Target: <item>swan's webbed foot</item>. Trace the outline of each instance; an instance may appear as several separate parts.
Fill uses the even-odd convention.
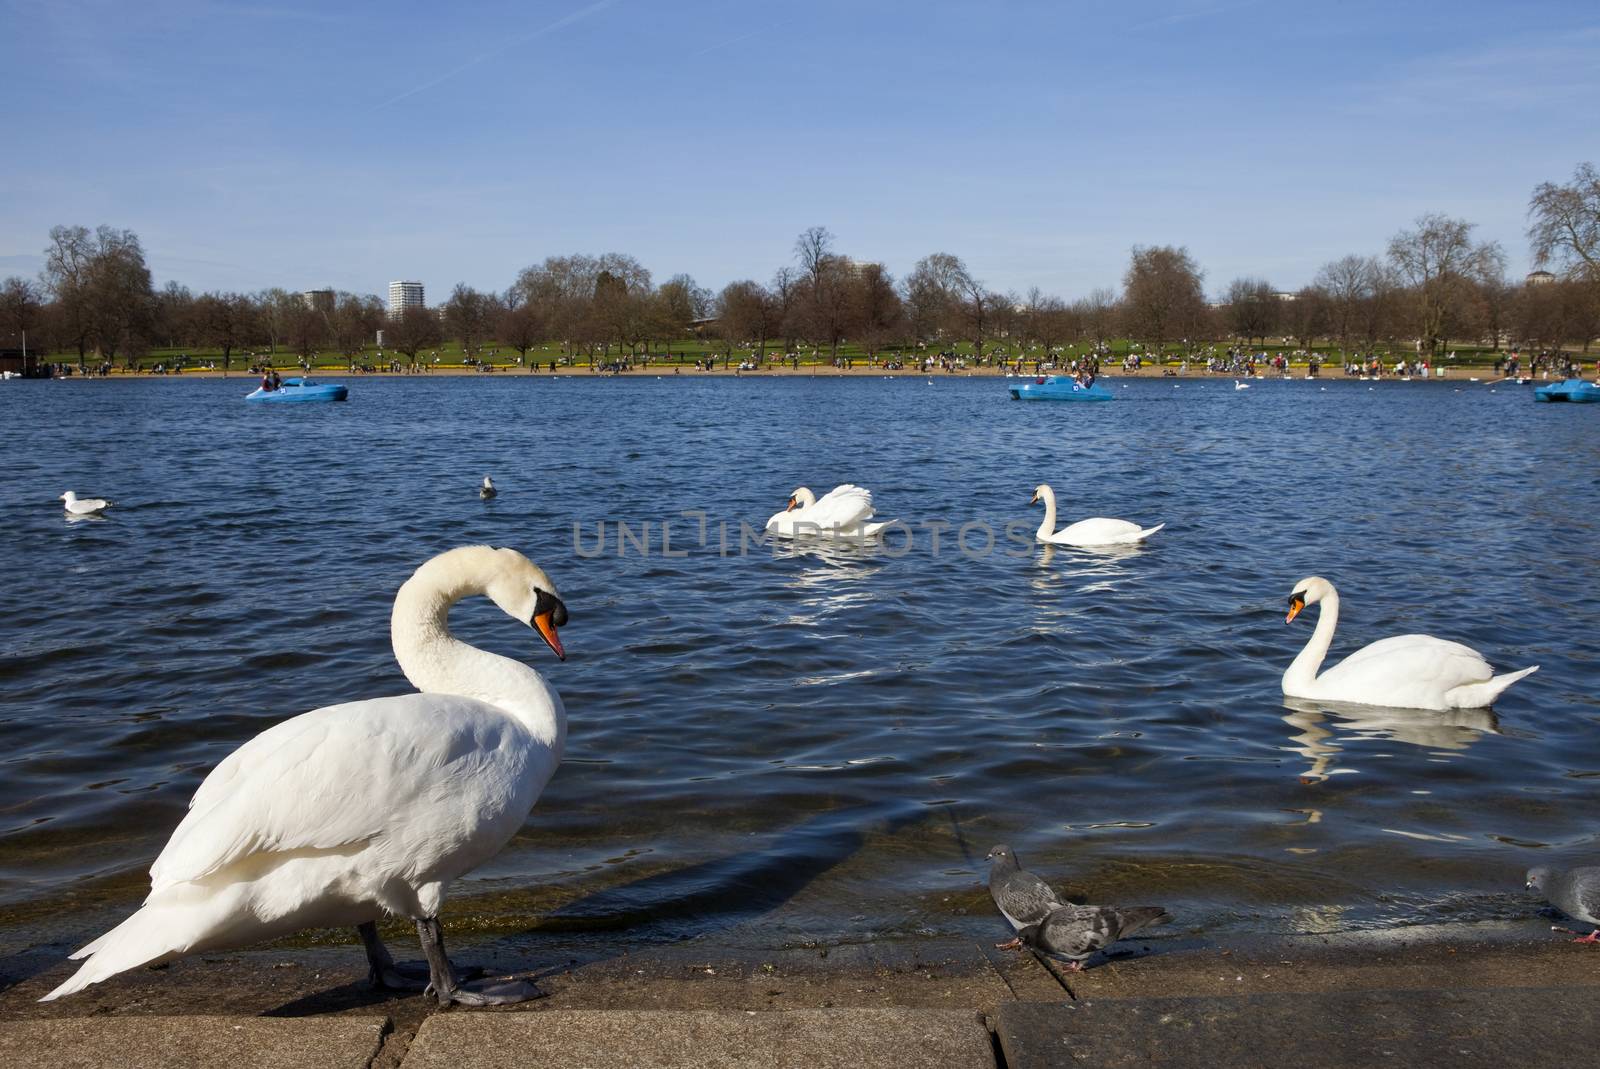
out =
[[[546,993],[532,982],[508,977],[477,981],[457,985],[448,992],[435,992],[430,984],[428,991],[437,997],[442,1007],[454,1004],[476,1007],[516,1004],[544,997]]]
[[[514,1004],[542,997],[545,993],[532,982],[508,977],[464,982],[461,973],[453,967],[446,956],[441,925],[436,918],[423,918],[416,922],[422,948],[428,964],[429,979],[424,992],[437,999],[441,1005],[488,1006]]]
[[[374,989],[407,992],[425,992],[430,985],[431,970],[427,962],[412,962],[396,963],[378,935],[375,923],[369,922],[357,927],[369,961],[369,982]],[[458,984],[477,979],[484,975],[485,970],[479,965],[453,966],[453,977]]]

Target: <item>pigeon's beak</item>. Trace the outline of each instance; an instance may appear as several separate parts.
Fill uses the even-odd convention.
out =
[[[788,500],[785,512],[794,510],[797,506],[797,500],[795,497],[791,496]]]
[[[1303,609],[1305,606],[1305,600],[1303,595],[1299,593],[1294,593],[1289,600],[1289,609],[1286,618],[1286,623],[1292,622]]]

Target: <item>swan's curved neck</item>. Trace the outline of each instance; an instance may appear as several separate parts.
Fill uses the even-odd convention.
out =
[[[1044,503],[1045,508],[1043,520],[1036,536],[1042,540],[1049,540],[1055,530],[1057,517],[1057,509],[1055,496],[1052,489],[1048,486],[1043,488],[1040,495]]]
[[[1337,623],[1339,607],[1337,592],[1331,589],[1319,602],[1318,621],[1310,639],[1285,673],[1284,682],[1286,690],[1296,684],[1307,686],[1313,683],[1330,647]]]
[[[564,744],[565,714],[561,701],[539,673],[524,663],[481,650],[455,638],[448,629],[449,608],[465,597],[484,593],[488,562],[480,556],[493,550],[465,549],[434,559],[417,571],[397,592],[391,619],[391,636],[395,656],[405,676],[420,692],[465,696],[492,704],[519,721],[536,739],[559,748]]]

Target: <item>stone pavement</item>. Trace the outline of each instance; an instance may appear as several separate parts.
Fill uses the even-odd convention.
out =
[[[1030,1069],[1059,1066],[1256,1066],[1555,1067],[1591,1065],[1600,1046],[1600,950],[1552,939],[1509,944],[1446,939],[1408,945],[1399,941],[1336,946],[1313,940],[1221,952],[1156,938],[1081,974],[1062,973],[1031,957],[961,940],[737,951],[689,944],[566,964],[535,974],[549,997],[502,1010],[438,1011],[426,999],[370,991],[356,948],[253,951],[137,971],[52,1004],[35,1003],[67,970],[52,954],[0,962],[0,1066],[154,1068],[200,1065],[401,1069],[668,1067],[921,1067]],[[466,952],[499,969],[512,968],[525,949],[479,945]]]

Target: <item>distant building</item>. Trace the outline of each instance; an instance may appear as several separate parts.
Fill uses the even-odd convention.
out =
[[[1293,292],[1279,291],[1272,294],[1279,302],[1291,302],[1296,300],[1298,295]]]
[[[423,282],[418,281],[392,281],[389,286],[388,313],[390,317],[398,317],[407,307],[425,307]]]
[[[1531,285],[1539,285],[1552,283],[1556,280],[1555,275],[1548,271],[1542,270],[1536,270],[1525,275],[1525,283]]]
[[[335,305],[335,292],[331,289],[318,289],[301,292],[301,296],[306,307],[317,311],[332,312]]]

